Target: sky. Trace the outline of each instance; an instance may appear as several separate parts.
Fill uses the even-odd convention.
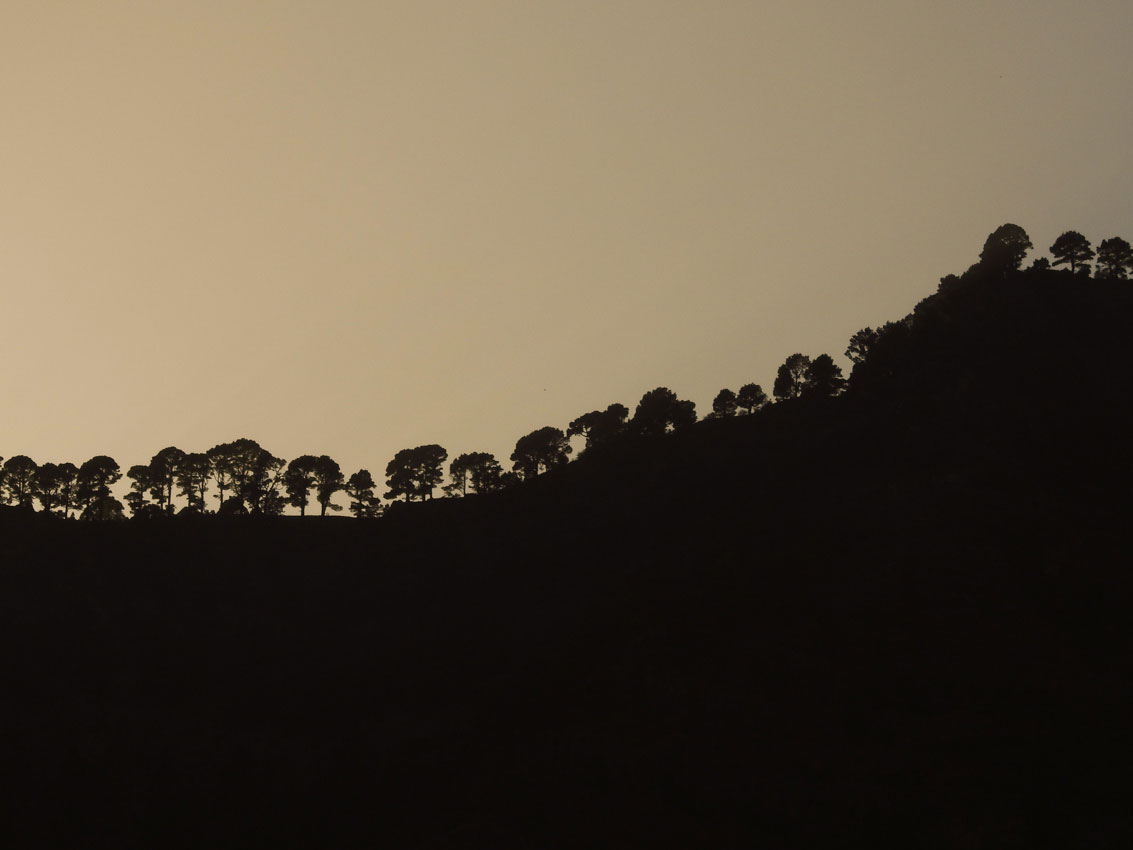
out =
[[[717,391],[755,381],[769,391],[778,365],[793,352],[841,356],[853,331],[903,317],[948,274],[968,268],[990,232],[1007,221],[1024,226],[1041,256],[1063,230],[1133,239],[1133,5],[1124,0],[910,3],[905,0],[746,2],[431,0],[99,0],[1,0],[0,5],[0,317],[1,454],[62,463],[108,453],[126,469],[171,444],[190,452],[249,436],[280,457],[329,453],[347,473],[366,467],[380,480],[395,451],[431,442],[461,453],[488,450],[505,462],[519,436],[618,401],[632,409],[644,391],[666,385],[706,414]]]

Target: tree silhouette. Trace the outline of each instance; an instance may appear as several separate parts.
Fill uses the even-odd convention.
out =
[[[231,443],[224,443],[213,447],[206,453],[210,460],[213,476],[218,488],[218,506],[222,506],[226,503],[225,494],[234,487],[233,469],[236,451]]]
[[[86,518],[114,518],[122,515],[121,504],[111,498],[110,487],[121,478],[121,472],[118,464],[114,459],[107,456],[96,456],[82,464],[76,477],[76,507],[81,510],[81,515]],[[93,511],[91,509],[96,500],[108,500],[118,504],[116,513],[112,502],[101,502]]]
[[[171,513],[174,482],[185,457],[185,453],[177,447],[167,447],[155,454],[149,464],[149,471],[151,494],[157,503],[163,506],[166,513]]]
[[[178,492],[186,498],[189,507],[203,513],[205,509],[208,483],[212,474],[212,463],[207,453],[188,453],[184,457],[177,473]]]
[[[560,429],[550,426],[545,426],[522,437],[517,441],[515,449],[510,458],[513,462],[513,468],[526,479],[538,476],[540,472],[567,463],[569,455],[572,451],[567,435]]]
[[[813,396],[828,397],[836,395],[843,389],[845,383],[841,368],[835,364],[830,355],[824,353],[813,359],[807,371],[803,392],[806,396]]]
[[[644,394],[636,407],[630,426],[634,432],[643,435],[657,435],[685,428],[695,424],[696,420],[695,404],[691,401],[678,399],[675,393],[665,387],[659,387]]]
[[[980,255],[979,269],[985,273],[1000,274],[1010,271],[1018,270],[1026,254],[1033,246],[1026,231],[1018,225],[1007,223],[1002,225],[987,237]]]
[[[800,353],[796,353],[789,356],[783,364],[779,367],[773,387],[773,394],[778,401],[796,398],[803,394],[806,384],[811,364],[810,358]]]
[[[749,414],[753,413],[765,406],[769,400],[766,394],[760,385],[753,383],[744,384],[739,390],[736,399],[738,408]]]
[[[20,507],[31,507],[34,496],[33,482],[38,465],[30,457],[23,455],[16,455],[5,461],[3,466],[4,494],[5,501],[15,504]]]
[[[251,513],[272,516],[282,514],[285,501],[279,492],[285,461],[260,448],[254,455],[247,477],[243,479],[240,492]]]
[[[713,400],[711,418],[725,418],[735,415],[738,407],[737,398],[737,394],[729,389],[725,388],[720,391]]]
[[[384,497],[391,500],[404,495],[406,500],[432,498],[433,489],[441,483],[444,477],[443,465],[448,453],[441,445],[429,444],[397,452],[386,468],[388,490]]]
[[[302,455],[290,461],[283,476],[283,483],[287,496],[288,504],[300,509],[300,516],[305,516],[305,511],[308,504],[310,491],[315,482],[315,471],[318,461],[314,455]]]
[[[1063,264],[1069,264],[1071,272],[1077,272],[1084,267],[1088,272],[1089,262],[1095,255],[1090,243],[1083,235],[1075,231],[1068,231],[1061,234],[1050,247],[1050,252],[1054,259],[1051,266],[1057,266]]]
[[[239,498],[251,513],[271,515],[280,514],[285,503],[279,492],[285,462],[264,449],[255,441],[247,438],[242,438],[232,442],[219,445],[209,450],[208,455],[213,465],[213,474],[219,489],[221,506],[225,505],[224,493],[231,489],[235,497]]]
[[[502,466],[491,453],[474,453],[474,461],[469,467],[469,483],[474,493],[479,494],[494,492],[504,488],[508,484],[507,473],[503,471]]]
[[[856,364],[865,360],[871,347],[877,340],[878,332],[867,326],[852,335],[845,353],[852,363]]]
[[[54,463],[44,463],[37,468],[33,474],[31,483],[33,494],[40,502],[44,512],[52,513],[56,507],[67,508],[67,496],[65,492],[65,482],[69,475],[69,471]],[[73,469],[73,465],[65,464],[69,466]]]
[[[356,518],[367,518],[377,516],[379,508],[379,501],[374,492],[376,485],[370,472],[365,469],[361,469],[349,477],[344,489],[350,500],[349,509]]]
[[[65,462],[57,465],[56,476],[58,486],[59,504],[65,517],[69,517],[71,509],[77,506],[77,487],[78,469],[73,463]]]
[[[125,498],[126,504],[133,516],[140,517],[147,513],[146,508],[158,508],[147,500],[147,495],[154,487],[149,467],[145,465],[134,465],[127,470],[126,476],[130,481],[130,491]],[[158,498],[160,499],[161,489],[158,485]]]
[[[338,463],[326,455],[321,455],[316,460],[314,471],[314,481],[316,489],[316,498],[320,505],[320,516],[325,516],[328,509],[337,512],[343,509],[332,502],[333,496],[344,488],[344,477]]]
[[[445,486],[445,492],[450,495],[466,496],[469,486],[477,494],[491,491],[497,488],[501,471],[501,466],[492,454],[485,452],[473,452],[459,455],[450,465],[450,484]]]
[[[1097,268],[1096,277],[1103,279],[1126,279],[1133,270],[1133,249],[1127,241],[1118,236],[1103,240],[1099,245],[1097,255]]]
[[[569,423],[566,433],[568,438],[580,435],[585,437],[584,451],[598,445],[608,443],[624,433],[629,412],[628,408],[619,403],[613,403],[604,410],[595,410],[580,416]]]

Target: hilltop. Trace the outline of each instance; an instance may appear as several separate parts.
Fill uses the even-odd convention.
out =
[[[881,330],[840,394],[782,401],[748,416],[705,420],[667,435],[628,437],[496,494],[398,505],[380,519],[210,518],[81,524],[39,514],[4,512],[2,586],[9,798],[22,810],[23,846],[354,846],[371,842],[400,847],[759,846],[1025,847],[1117,846],[1132,837],[1121,792],[1128,743],[1129,551],[1125,526],[1130,506],[1133,286],[1040,269],[945,287]]]

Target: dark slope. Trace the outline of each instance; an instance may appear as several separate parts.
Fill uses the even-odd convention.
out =
[[[4,514],[0,595],[5,755],[15,846],[310,846],[499,847],[778,846],[1008,847],[1127,846],[1128,681],[1132,642],[1127,531],[1133,304],[1128,288],[1054,274],[1027,274],[923,301],[908,327],[886,334],[842,397],[782,403],[750,418],[708,422],[659,440],[622,443],[499,496],[406,506],[375,523],[315,520],[82,524]]]

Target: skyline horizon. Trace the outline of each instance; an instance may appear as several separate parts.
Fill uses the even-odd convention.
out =
[[[154,448],[147,457],[131,461],[119,461],[123,475],[122,481],[115,489],[119,489],[125,480],[125,471],[135,463],[142,464],[163,448],[175,446],[189,452],[206,452],[214,446],[240,439],[253,439],[265,449],[286,460],[305,454],[325,454],[338,461],[339,459],[336,455],[317,446],[309,447],[311,451],[300,451],[292,453],[276,453],[266,440],[261,440],[248,431],[212,441],[207,445],[186,447],[178,443],[166,442]],[[443,446],[449,453],[449,461],[464,452],[486,451],[494,455],[507,468],[512,448],[497,451],[491,448],[470,447],[454,450],[444,443],[426,440],[426,441],[400,447],[409,448],[418,445],[434,444]],[[716,393],[725,388],[737,390],[741,384],[736,382],[735,386],[722,385],[713,390],[705,390],[705,399],[693,398],[677,389],[676,394],[682,398],[687,398],[695,403],[698,420],[705,418],[711,411],[711,402]],[[100,455],[107,455],[118,461],[118,456],[110,452],[98,451],[80,458],[37,458],[27,452],[13,451],[6,455],[0,455],[0,460],[17,455],[26,455],[32,457],[37,463],[46,462],[60,463],[69,461],[79,465],[85,460]],[[372,471],[381,488],[386,464],[399,449],[395,449],[386,460],[377,459],[370,465],[353,466],[348,469],[349,464],[341,463],[345,474],[362,469]],[[845,348],[849,341],[849,335],[836,353],[832,350],[811,352],[807,351],[798,352],[812,357],[823,353],[830,354],[848,378],[852,364],[846,356]],[[566,421],[536,423],[509,442],[507,438],[502,438],[501,446],[506,445],[514,446],[514,442],[527,433],[541,427],[548,426],[556,427],[565,431],[570,420],[589,411],[580,410],[570,416]],[[760,385],[769,395],[774,373],[780,363],[793,352],[783,355],[779,363],[771,366],[767,370],[768,375],[766,379],[753,378],[742,383],[755,383]],[[600,409],[613,402],[625,404],[629,408],[631,417],[640,397],[656,387],[649,387],[642,390],[635,399],[613,399],[607,402],[594,405],[594,409]],[[1035,242],[1035,247],[1027,253],[1023,268],[1039,257],[1050,257],[1049,249],[1038,248],[1039,242]],[[915,301],[904,314],[891,316],[862,326],[876,328],[887,322],[899,320],[911,314]],[[577,453],[582,444],[582,437],[571,437],[571,443]],[[937,292],[934,286],[917,297],[917,301]],[[959,274],[967,267],[941,274]],[[978,256],[978,251],[972,253],[974,263]],[[672,385],[663,383],[658,385],[673,389]],[[1101,239],[1091,240],[1095,247]]]
[[[790,353],[830,354],[840,365],[853,332],[903,317],[946,276],[973,264],[988,233],[1007,221],[1024,226],[1041,255],[1062,231],[1133,238],[1132,114],[1119,108],[1133,84],[1133,66],[1121,36],[1133,26],[1133,7],[1109,0],[1090,7],[1011,0],[969,8],[913,8],[895,1],[744,4],[582,0],[567,7],[455,2],[202,0],[191,5],[108,0],[93,7],[21,2],[6,7],[0,32],[0,94],[14,119],[0,146],[0,272],[8,321],[0,342],[6,422],[0,453],[56,462],[106,454],[128,467],[171,445],[196,452],[246,435],[280,457],[325,452],[347,469],[380,470],[402,448],[428,444],[507,457],[520,436],[617,402],[632,408],[647,391],[665,385],[705,413],[719,389],[754,382],[769,390],[776,369]]]

